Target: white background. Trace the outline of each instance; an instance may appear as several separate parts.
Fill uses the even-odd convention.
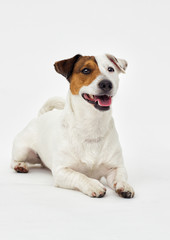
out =
[[[61,240],[70,239],[102,239],[111,240],[132,239],[137,240],[170,239],[169,219],[170,209],[170,115],[169,111],[170,95],[169,59],[170,53],[170,2],[165,0],[145,0],[141,1],[129,0],[88,0],[84,1],[24,0],[0,0],[0,142],[0,238],[4,240],[9,239],[57,239]],[[136,194],[135,198],[130,200],[120,198],[109,189],[104,199],[93,199],[75,191],[54,188],[51,173],[45,169],[31,169],[29,174],[17,174],[9,167],[10,163],[12,143],[14,136],[34,117],[45,100],[54,95],[65,97],[69,86],[68,82],[54,71],[53,65],[55,61],[71,57],[78,53],[85,55],[94,55],[109,53],[121,58],[125,58],[129,64],[126,75],[121,76],[120,88],[113,104],[113,113],[123,150],[130,183],[134,187]]]

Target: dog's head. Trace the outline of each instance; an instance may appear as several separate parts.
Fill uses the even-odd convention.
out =
[[[99,110],[109,110],[112,101],[112,97],[116,94],[118,88],[119,80],[118,74],[123,72],[124,74],[127,66],[127,62],[123,59],[119,59],[110,54],[106,54],[101,56],[88,56],[76,55],[72,58],[56,62],[54,65],[56,71],[66,77],[70,84],[70,89],[72,94],[80,96],[87,104],[91,104],[91,106]]]

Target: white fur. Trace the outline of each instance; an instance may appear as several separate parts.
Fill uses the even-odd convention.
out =
[[[53,97],[47,100],[40,110],[39,111],[38,116],[39,116],[49,111],[52,111],[54,109],[64,109],[65,104],[65,100],[61,98],[54,96],[56,97]]]
[[[128,184],[126,171],[124,167],[121,147],[119,141],[112,116],[111,110],[105,111],[100,111],[96,109],[82,98],[81,93],[87,93],[97,95],[99,90],[98,85],[99,81],[106,78],[110,80],[114,86],[113,95],[115,95],[117,90],[119,81],[118,76],[119,72],[112,62],[111,63],[105,55],[96,58],[101,74],[89,86],[85,86],[81,88],[78,95],[72,95],[70,89],[64,106],[64,101],[53,98],[53,100],[48,101],[40,111],[40,116],[32,120],[24,130],[18,134],[14,141],[12,157],[12,165],[14,169],[20,162],[42,163],[51,170],[54,177],[55,186],[71,189],[76,189],[90,196],[96,197],[103,196],[106,190],[104,186],[100,182],[101,177],[105,177],[109,186],[116,191],[129,192],[134,195],[133,189]],[[108,65],[115,67],[115,72],[107,72]],[[58,108],[58,110],[45,112],[53,108]]]

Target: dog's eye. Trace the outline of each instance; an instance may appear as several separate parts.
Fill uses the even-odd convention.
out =
[[[108,71],[110,72],[114,72],[114,69],[112,67],[108,67]]]
[[[87,74],[91,73],[91,70],[87,68],[84,68],[82,71],[83,74]]]

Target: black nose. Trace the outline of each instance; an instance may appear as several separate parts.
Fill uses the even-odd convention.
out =
[[[102,80],[99,84],[99,88],[103,90],[104,91],[110,91],[113,87],[111,81],[107,80]]]

